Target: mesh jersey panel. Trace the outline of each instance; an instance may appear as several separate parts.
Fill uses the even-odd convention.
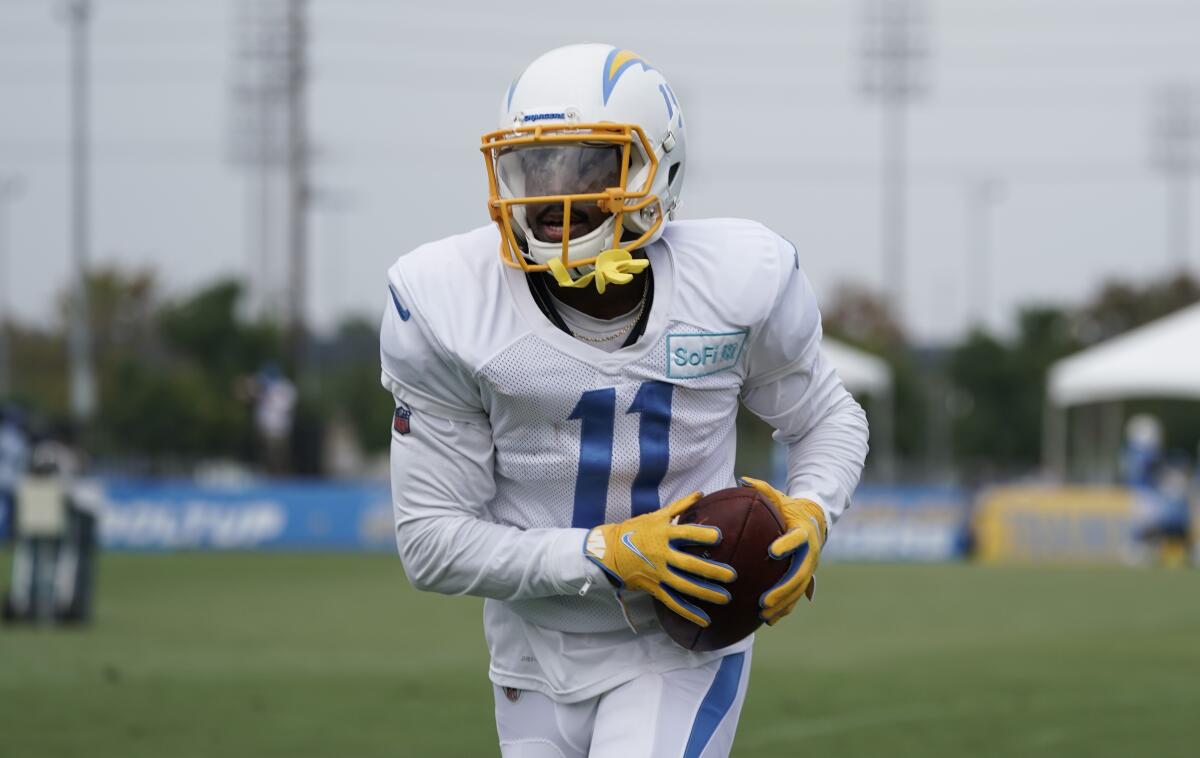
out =
[[[535,335],[527,335],[493,358],[479,373],[496,445],[495,470],[497,493],[488,509],[491,520],[525,529],[595,526],[575,521],[576,478],[579,472],[582,421],[570,417],[586,392],[614,388],[611,469],[606,493],[592,496],[605,498],[604,523],[618,522],[631,516],[632,491],[642,462],[640,435],[645,418],[632,407],[639,390],[648,382],[671,384],[667,471],[657,491],[659,506],[697,490],[708,492],[732,486],[736,414],[742,367],[699,378],[673,379],[666,376],[667,358],[664,339],[637,360],[609,373],[558,349]],[[620,629],[626,624],[612,593],[599,586],[583,597],[557,597],[511,602],[506,605],[529,621],[547,628],[575,632],[594,632]],[[636,624],[653,615],[650,597],[637,594],[629,607]],[[672,322],[667,333],[695,333],[704,331],[695,325]]]

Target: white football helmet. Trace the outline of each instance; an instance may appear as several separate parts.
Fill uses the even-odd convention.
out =
[[[501,259],[508,265],[530,271],[546,271],[556,258],[573,277],[588,273],[599,254],[610,249],[631,250],[651,243],[661,235],[664,221],[677,207],[684,172],[686,140],[679,102],[663,76],[641,57],[629,51],[602,44],[576,44],[549,51],[534,61],[513,81],[501,103],[501,129],[484,135],[481,141],[489,179],[489,213],[501,230]],[[574,206],[576,217],[606,215],[598,227],[589,230],[571,217]],[[531,215],[551,214],[550,234]],[[583,233],[572,236],[573,225]]]

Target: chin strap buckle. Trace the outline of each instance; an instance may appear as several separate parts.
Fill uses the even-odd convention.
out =
[[[604,293],[608,284],[623,285],[632,281],[633,275],[641,272],[650,265],[648,260],[640,259],[634,260],[629,251],[621,248],[614,248],[600,253],[595,260],[593,271],[574,279],[561,260],[555,257],[548,262],[549,269],[559,286],[571,288],[583,288],[594,282],[597,290],[600,294]]]

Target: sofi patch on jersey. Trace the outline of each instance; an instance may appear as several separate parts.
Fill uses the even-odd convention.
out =
[[[702,333],[668,334],[667,339],[667,350],[668,358],[667,375],[671,378],[695,378],[705,376],[729,369],[736,365],[744,348],[748,334],[747,329],[733,332],[719,333]]]

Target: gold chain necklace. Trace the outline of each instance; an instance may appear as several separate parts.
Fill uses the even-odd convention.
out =
[[[602,337],[593,337],[577,333],[571,330],[569,326],[567,328],[568,332],[574,337],[583,341],[595,344],[602,344],[613,340],[629,333],[642,317],[648,292],[648,282],[643,287],[643,293],[636,307],[636,315],[623,327],[617,331],[609,335]]]

